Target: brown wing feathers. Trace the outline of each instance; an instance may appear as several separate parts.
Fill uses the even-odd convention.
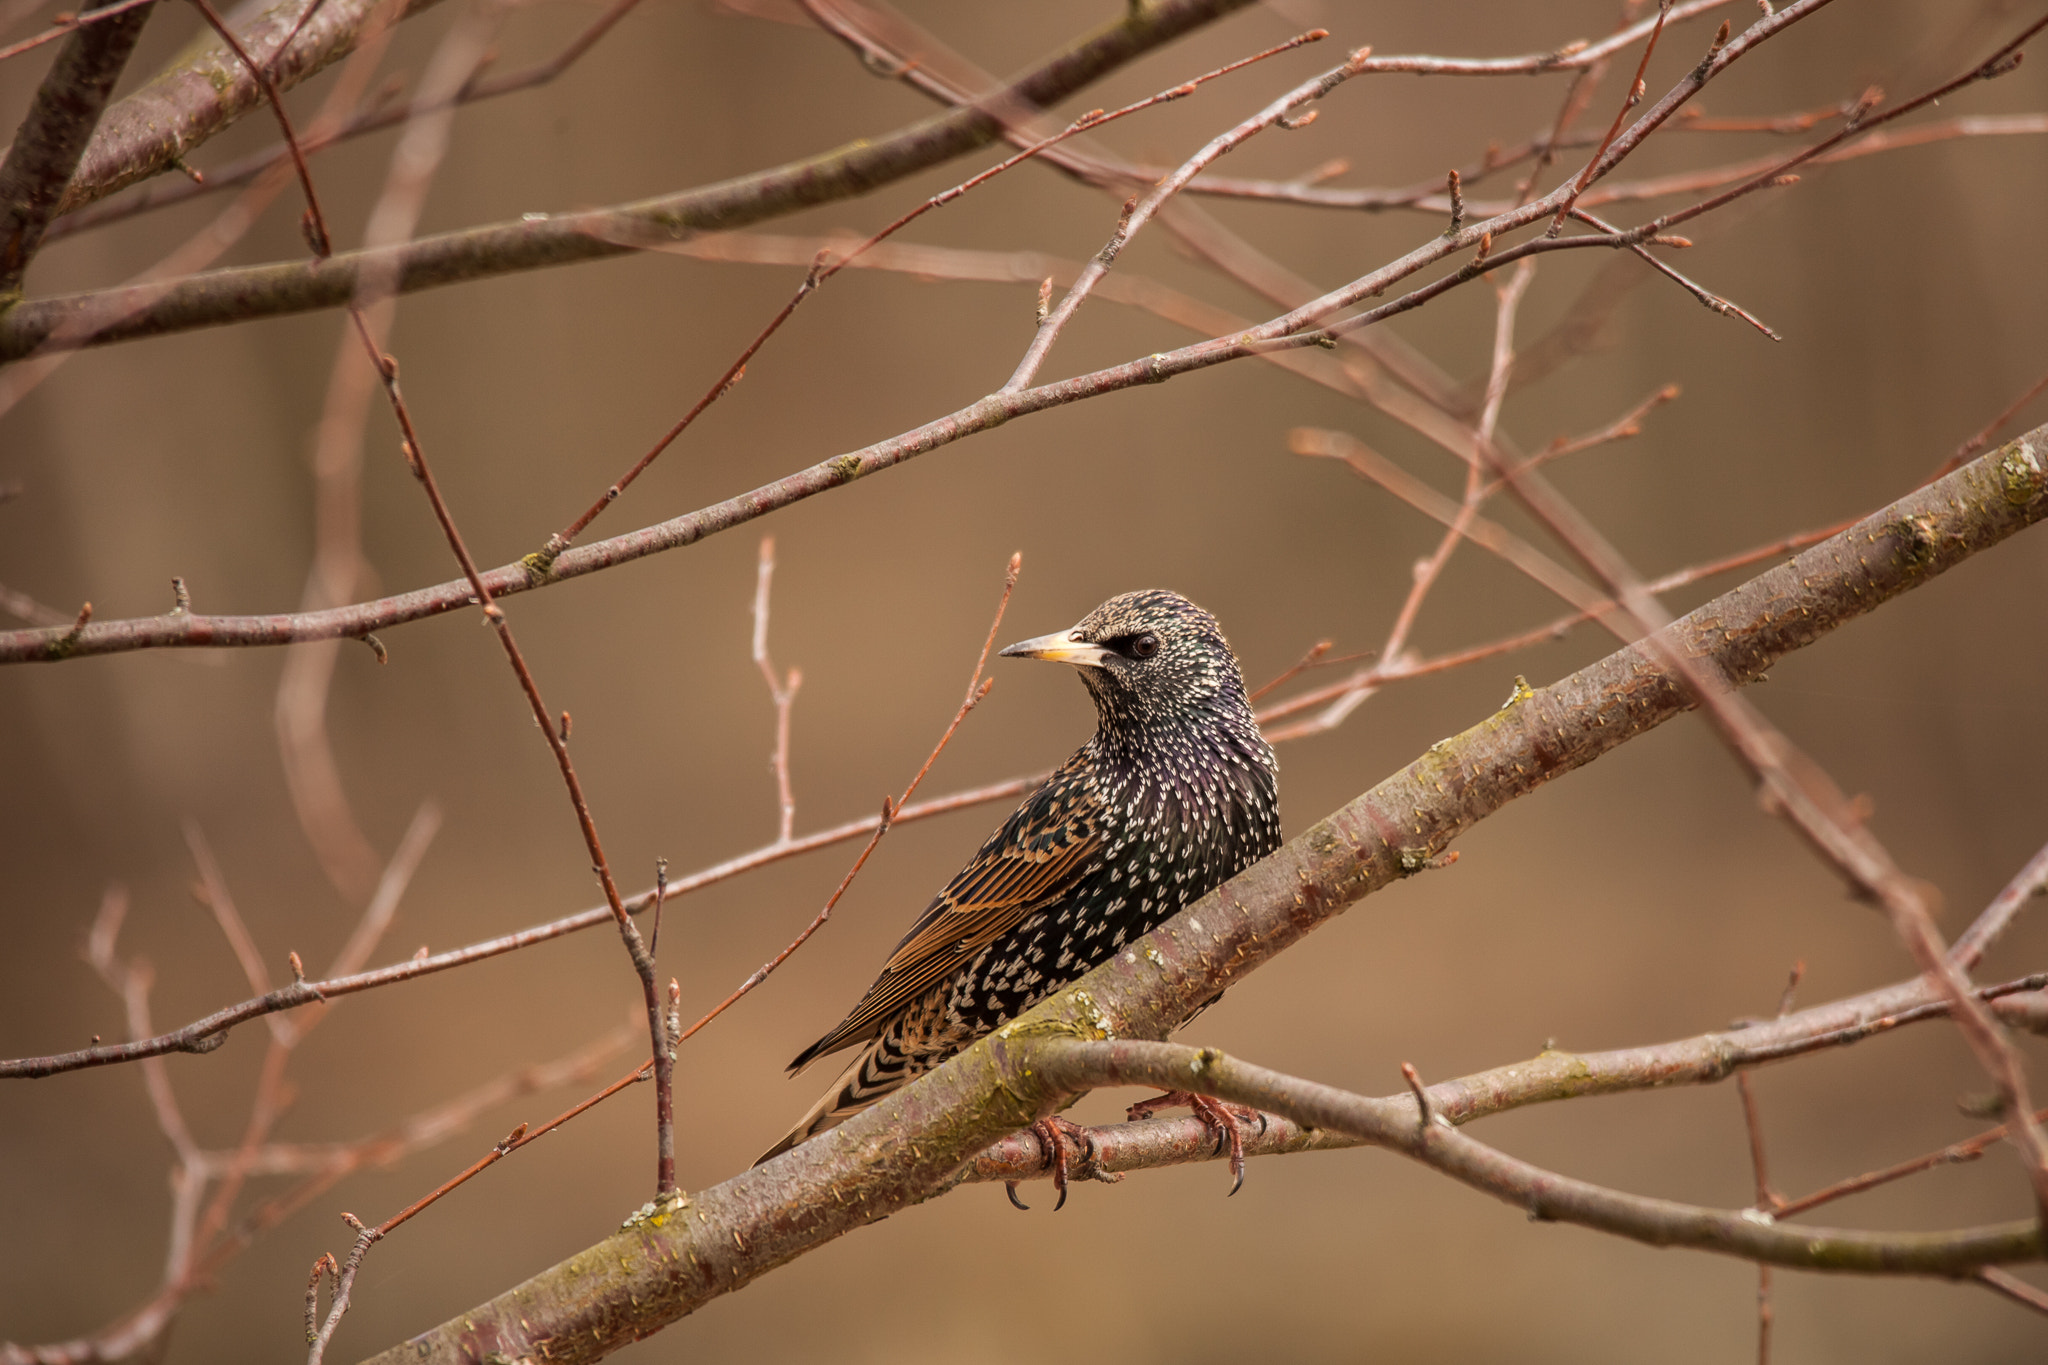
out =
[[[977,953],[1047,904],[1058,900],[1102,849],[1101,824],[1093,796],[1077,768],[1079,754],[1023,804],[934,901],[896,949],[865,996],[842,1023],[799,1055],[788,1067],[793,1075],[818,1057],[878,1035],[897,1011],[971,961]]]

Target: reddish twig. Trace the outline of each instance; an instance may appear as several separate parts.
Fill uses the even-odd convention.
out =
[[[2038,1313],[2048,1314],[2048,1292],[2023,1280],[2009,1272],[1996,1267],[1986,1266],[1977,1268],[1971,1278],[1995,1292]]]
[[[1680,116],[1676,128],[1683,131],[1707,133],[1768,133],[1786,135],[1805,133],[1822,123],[1851,116],[1856,106],[1855,101],[1844,101],[1823,108],[1786,115],[1743,117],[1710,116],[1697,107],[1689,108]]]
[[[159,1125],[177,1158],[171,1174],[173,1201],[164,1278],[153,1298],[93,1339],[43,1348],[37,1358],[58,1361],[123,1358],[159,1339],[182,1303],[260,1232],[285,1216],[276,1203],[232,1224],[229,1217],[246,1180],[271,1168],[273,1151],[266,1139],[287,1104],[285,1069],[295,1047],[321,1018],[318,1012],[300,1021],[270,1020],[273,1034],[262,1062],[241,1141],[230,1151],[219,1153],[200,1150],[183,1118],[159,1053],[143,1059],[143,1078]],[[149,1038],[148,995],[153,975],[142,961],[120,962],[115,947],[128,901],[117,887],[109,892],[88,938],[86,960],[125,1004],[131,1037]],[[254,989],[267,988],[267,971],[216,862],[195,824],[186,833],[200,877],[194,891],[213,915]],[[431,831],[430,811],[423,810],[385,875],[377,897],[341,954],[342,964],[368,950],[394,910]],[[329,1169],[308,1184],[322,1189],[369,1157],[343,1154],[329,1158]],[[318,988],[306,982],[296,953],[290,955],[296,989],[309,1000],[320,1000]],[[206,1202],[207,1187],[215,1181],[213,1199]],[[375,1150],[396,1153],[387,1141]]]
[[[1820,1206],[1944,1165],[1975,1161],[1991,1147],[2008,1138],[2012,1125],[2004,1124],[1925,1155],[1840,1181],[1796,1199],[1781,1200],[1775,1212],[1776,1217],[1790,1218]],[[2036,1112],[2036,1121],[2048,1120],[2048,1109]]]
[[[0,62],[135,9],[156,3],[156,0],[113,0],[113,2],[83,13],[72,15],[69,19],[57,23],[30,38],[0,48]]]
[[[830,460],[738,499],[626,537],[565,553],[540,580],[523,564],[492,571],[492,586],[501,593],[531,588],[694,540],[710,529],[722,529],[1030,411],[1144,383],[1152,383],[1238,358],[1324,344],[1331,335],[1357,329],[1417,306],[1485,271],[1469,266],[1388,304],[1305,333],[1328,316],[1494,231],[1535,221],[1556,207],[1557,195],[1418,248],[1401,259],[1257,327],[1102,370],[1076,380],[987,399],[854,456]],[[0,658],[51,659],[148,643],[211,643],[224,639],[222,618],[120,623],[120,628],[69,640],[33,631],[0,632]],[[232,627],[236,641],[249,643],[357,633],[388,623],[384,618],[409,619],[465,605],[473,595],[468,581],[458,581],[373,612],[347,611],[324,614],[316,624],[265,618]],[[1715,72],[1797,20],[1818,11],[1828,0],[1801,0],[1732,41],[1711,64]],[[1609,148],[1610,160],[1626,155],[1711,75],[1710,71],[1690,76]],[[1589,237],[1527,243],[1493,259],[1491,266],[1505,264],[1509,256],[1563,248],[1624,245],[1629,238]]]
[[[2005,930],[2027,900],[2048,893],[2048,846],[2044,846],[2022,867],[1951,947],[1950,958],[1957,966],[1966,971],[1975,967],[1985,952]]]
[[[1097,109],[1072,122],[1066,129],[1042,139],[966,181],[927,199],[840,257],[829,259],[821,250],[794,294],[695,404],[663,437],[569,526],[551,536],[534,564],[543,573],[598,515],[624,492],[708,407],[740,380],[749,362],[811,293],[857,258],[927,212],[939,208],[1019,164],[1084,131],[1193,93],[1202,83],[1328,35],[1322,30],[1316,30],[1216,69],[1167,90],[1107,113]],[[646,240],[627,238],[624,244],[639,246]]]
[[[104,308],[64,318],[11,358],[29,360],[0,375],[0,415],[8,411],[70,357],[106,329],[115,328],[158,305],[242,238],[291,177],[291,172],[282,166],[258,179],[210,223],[152,265],[116,288]],[[404,0],[375,0],[354,51],[332,88],[314,128],[322,126],[333,111],[352,103],[387,45]],[[191,613],[172,613],[171,619],[186,619]]]
[[[315,1265],[306,1296],[310,1352],[307,1365],[317,1365],[349,1304],[349,1292],[355,1272],[368,1248],[497,1162],[555,1130],[629,1086],[645,1078],[657,1065],[652,1059],[536,1128],[520,1122],[507,1136],[468,1167],[373,1228],[366,1226],[349,1213],[340,1216],[360,1233],[345,1264],[335,1273],[331,1255],[324,1255]],[[316,1331],[312,1325],[323,1266],[334,1278],[335,1288],[326,1322]],[[671,1200],[681,1198],[676,1190],[662,1191],[658,1198]]]
[[[1597,431],[1578,437],[1558,436],[1530,458],[1533,467],[1544,463],[1602,445],[1632,438],[1641,433],[1643,419],[1652,411],[1678,398],[1682,390],[1677,384],[1666,384],[1613,422]]]
[[[1271,722],[1338,699],[1354,691],[1448,671],[1555,640],[1571,630],[1617,608],[1610,597],[1593,610],[1574,612],[1535,629],[1491,642],[1423,660],[1381,661],[1345,680],[1279,702],[1259,714],[1269,742],[1280,743],[1331,727],[1320,718],[1276,730]],[[1710,563],[1674,572],[1647,584],[1649,591],[1662,594],[1724,572],[1751,565],[1811,546],[1843,531],[1852,521],[1828,528],[1802,533]]]
[[[1323,664],[1338,662],[1324,658],[1334,646],[1334,642],[1326,639],[1319,641],[1310,647],[1298,661],[1248,694],[1248,699],[1255,701],[1304,673]]]
[[[324,259],[332,254],[331,240],[304,154],[282,101],[282,95],[271,62],[257,62],[207,0],[189,0],[257,83],[277,122],[289,153],[307,208],[303,222],[308,243],[315,257]],[[323,0],[313,0],[275,53],[273,59],[286,48]]]
[[[490,623],[557,764],[595,872],[641,984],[647,1013],[656,1087],[656,1197],[667,1197],[676,1190],[671,1059],[653,960],[620,896],[579,778],[567,748],[567,724],[558,729],[505,616],[492,597],[439,488],[398,383],[398,362],[384,350],[366,312],[384,305],[396,286],[371,274],[349,307],[350,322],[381,383],[401,432],[402,451],[486,620]],[[395,167],[373,220],[373,234],[383,214],[410,222],[445,143],[452,93],[465,83],[485,54],[484,37],[496,19],[484,19],[467,30],[460,27],[444,43],[422,87],[423,96],[401,143],[406,177]],[[308,179],[308,212],[317,229],[316,251],[327,237]],[[280,103],[274,106],[290,143],[297,144]],[[406,235],[394,225],[385,231]]]
[[[2048,392],[2048,374],[2044,374],[1987,424],[1965,441],[1930,475],[1930,479],[1942,477],[1975,456],[1988,446],[1997,433],[2009,423],[2029,404],[2044,392]]]
[[[1425,599],[1440,577],[1457,545],[1471,533],[1478,518],[1478,510],[1491,491],[1482,476],[1483,464],[1478,451],[1493,442],[1514,363],[1513,328],[1519,305],[1533,279],[1534,260],[1522,262],[1505,284],[1496,285],[1496,320],[1486,393],[1478,422],[1472,430],[1469,449],[1458,452],[1467,460],[1465,494],[1448,521],[1437,551],[1418,568],[1408,593],[1378,657],[1395,660],[1404,654],[1408,635]],[[1533,557],[1524,555],[1516,563],[1526,571],[1534,565]]]
[[[1627,94],[1609,129],[1592,156],[1573,181],[1569,192],[1553,217],[1547,232],[1553,238],[1559,233],[1577,200],[1601,171],[1603,159],[1621,131],[1630,111],[1638,105],[1646,93],[1645,77],[1647,68],[1672,9],[1671,0],[1659,0],[1658,11]]]
[[[1783,341],[1782,336],[1747,310],[1699,284],[1649,252],[1642,242],[1629,242],[1628,249],[1660,274],[1678,284],[1709,310],[1721,315],[1735,317],[1747,323],[1773,341]],[[1573,207],[1571,216],[1609,234],[1620,234],[1622,230],[1581,208]],[[1682,246],[1691,244],[1682,238],[1662,239],[1665,245]]]
[[[1760,1113],[1749,1071],[1740,1071],[1736,1077],[1738,1092],[1743,1109],[1755,1182],[1756,1201],[1753,1208],[1764,1216],[1775,1218],[1784,1210],[1785,1201],[1770,1183]],[[1772,1300],[1772,1268],[1761,1261],[1758,1265],[1757,1310],[1757,1365],[1769,1365],[1774,1315]],[[1791,970],[1775,1016],[1781,1020],[1790,1012],[1796,989],[1805,972],[1805,963],[1801,960]]]
[[[1000,392],[1014,393],[1025,389],[1036,375],[1062,330],[1130,240],[1160,208],[1211,164],[1246,141],[1326,96],[1343,82],[1359,74],[1371,48],[1359,48],[1339,66],[1295,87],[1249,118],[1213,138],[1166,177],[1126,203],[1113,235],[1037,328],[1026,352]]]
[[[1848,141],[1930,105],[1962,88],[2007,74],[2017,66],[2021,49],[2028,40],[2048,25],[2048,15],[2032,23],[1979,64],[1960,75],[1877,115],[1870,112],[1880,92],[1869,91],[1853,110],[1840,131],[1781,160],[1729,189],[1644,225],[1660,232],[1719,208],[1751,192],[1780,182],[1783,176]]]
[[[539,944],[612,921],[612,912],[606,904],[515,933],[434,955],[420,955],[389,967],[313,982],[298,982],[224,1008],[169,1033],[146,1037],[128,1044],[105,1044],[62,1054],[0,1061],[0,1079],[42,1077],[86,1068],[131,1062],[174,1053],[207,1053],[219,1047],[234,1026],[263,1016],[415,979]],[[870,815],[786,843],[771,844],[666,885],[664,894],[671,897],[695,891],[772,863],[871,834],[879,822]],[[892,812],[892,826],[1023,795],[1044,780],[1041,772],[908,805]],[[652,890],[630,899],[627,906],[636,913],[653,906],[656,892]]]
[[[751,975],[705,1015],[680,1033],[677,1042],[689,1039],[759,985],[821,928],[896,819],[896,812],[904,808],[966,716],[985,696],[994,680],[982,677],[986,663],[1021,567],[1021,554],[1013,554],[1008,564],[1001,598],[961,705],[901,797],[892,802],[886,795],[871,837],[813,920],[780,952]]]

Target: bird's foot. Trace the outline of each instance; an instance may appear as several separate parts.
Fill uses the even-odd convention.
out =
[[[1053,1184],[1057,1194],[1054,1213],[1063,1207],[1067,1196],[1070,1172],[1114,1183],[1122,1178],[1101,1173],[1096,1167],[1097,1154],[1094,1142],[1086,1128],[1058,1116],[1052,1116],[1033,1123],[1029,1130],[1037,1137],[1045,1153],[1045,1166],[1051,1170]],[[1017,1194],[1018,1181],[1007,1181],[1006,1190],[1010,1202],[1020,1210],[1029,1210]],[[1078,1169],[1069,1160],[1066,1144],[1070,1138],[1079,1150]]]
[[[1163,1108],[1187,1107],[1216,1136],[1218,1153],[1228,1150],[1233,1177],[1232,1196],[1243,1186],[1246,1130],[1255,1122],[1259,1134],[1263,1135],[1267,1126],[1267,1115],[1255,1109],[1187,1091],[1171,1091],[1131,1105],[1126,1113],[1130,1122],[1150,1117]]]

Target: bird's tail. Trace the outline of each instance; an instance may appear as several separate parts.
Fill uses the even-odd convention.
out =
[[[892,1047],[886,1035],[859,1052],[834,1083],[786,1135],[756,1161],[757,1166],[840,1123],[912,1079],[906,1059]]]

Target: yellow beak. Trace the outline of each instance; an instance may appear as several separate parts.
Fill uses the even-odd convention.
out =
[[[1070,631],[1062,631],[1022,641],[1000,650],[1002,657],[1018,657],[1042,659],[1086,667],[1102,667],[1110,653],[1097,645],[1073,639]]]

